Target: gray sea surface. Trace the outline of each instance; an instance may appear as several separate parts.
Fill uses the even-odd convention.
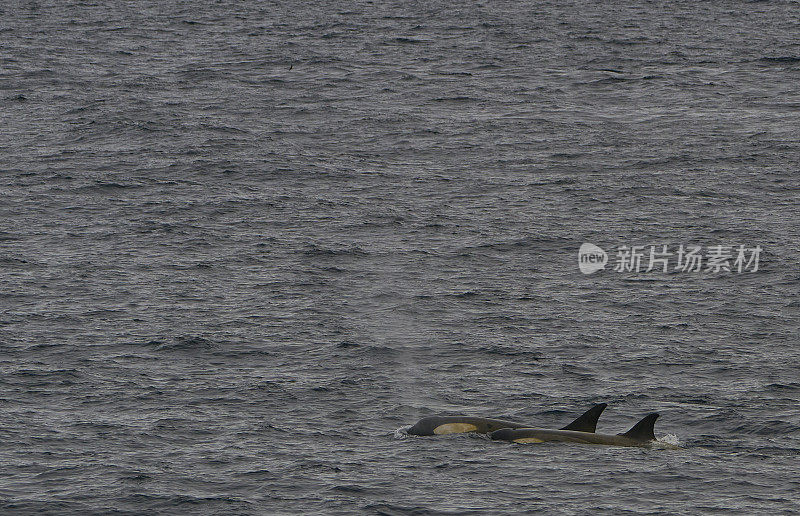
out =
[[[795,514],[800,511],[800,137],[800,3],[787,1],[514,2],[360,1],[10,1],[0,6],[0,514],[627,514]],[[597,431],[621,433],[650,411],[660,412],[655,435],[680,449],[502,444],[477,435],[413,437],[404,429],[431,414],[493,416],[558,428],[597,402],[609,403]],[[675,250],[681,246],[762,248],[757,270],[644,271],[649,248]],[[586,241],[608,251],[607,269],[587,276],[578,269],[578,248]],[[642,271],[614,271],[617,249],[645,246]]]

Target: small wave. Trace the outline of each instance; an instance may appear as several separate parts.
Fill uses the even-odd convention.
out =
[[[635,37],[627,39],[621,38],[614,38],[607,41],[607,43],[615,45],[625,46],[629,46],[642,44],[648,42],[648,38],[642,37]]]
[[[20,369],[15,372],[6,374],[6,376],[28,377],[32,378],[55,377],[77,378],[81,377],[81,373],[75,369],[62,369],[49,371],[29,369]]]
[[[337,344],[336,345],[337,348],[352,348],[358,347],[362,346],[358,343],[350,341],[342,341]]]
[[[787,384],[775,383],[764,386],[765,390],[772,391],[798,390],[800,390],[800,383],[793,382]]]
[[[270,380],[262,380],[249,385],[243,389],[246,392],[259,392],[282,393],[288,393],[287,389],[278,381]]]
[[[119,480],[127,481],[140,482],[149,481],[153,479],[153,477],[149,475],[142,473],[130,473],[121,476]]]
[[[68,477],[74,475],[76,470],[80,469],[84,466],[74,465],[69,465],[71,466],[66,466],[51,468],[36,475],[35,478],[43,479],[45,478],[64,477]]]
[[[168,342],[157,340],[151,340],[144,345],[155,349],[157,351],[191,350],[201,349],[210,349],[217,346],[211,341],[202,337],[196,336],[180,336]]]
[[[248,478],[252,478],[260,480],[270,480],[275,479],[276,475],[270,471],[266,469],[260,469],[236,473],[233,475],[237,477]]]
[[[774,63],[785,64],[800,63],[800,57],[788,56],[781,56],[777,57],[763,57],[758,60],[765,63]]]
[[[226,125],[217,125],[205,123],[202,123],[197,126],[201,129],[219,132],[227,134],[247,134],[250,132],[248,130]]]
[[[605,77],[591,82],[591,84],[598,84],[611,83],[626,82],[635,80],[636,78],[631,77],[627,77],[609,76],[610,77]]]
[[[353,485],[338,485],[330,488],[331,491],[335,491],[347,493],[363,493],[367,491],[366,489],[359,486]]]
[[[103,192],[108,190],[125,189],[135,188],[143,186],[142,184],[137,182],[121,183],[110,181],[97,181],[92,185],[88,185],[79,187],[75,190],[82,191],[98,191]]]
[[[334,347],[345,350],[352,354],[376,355],[380,357],[389,356],[397,356],[405,353],[405,351],[387,346],[375,344],[359,344],[348,341],[342,341]]]
[[[456,103],[475,102],[480,100],[475,98],[466,96],[457,96],[453,97],[440,97],[432,99],[435,102],[445,102]]]
[[[379,503],[371,503],[364,506],[364,512],[386,515],[410,515],[433,514],[456,514],[456,512],[444,511],[434,511],[428,506],[400,505],[381,502]]]
[[[522,356],[534,360],[540,360],[541,358],[538,352],[525,349],[520,349],[515,347],[499,345],[488,346],[484,351],[485,353],[489,354],[513,357],[518,357]]]
[[[748,422],[738,426],[730,430],[734,433],[769,436],[790,434],[800,430],[800,426],[781,420],[774,420],[759,423],[753,422]]]
[[[452,293],[446,295],[448,296],[460,298],[469,298],[481,295],[478,293],[480,292],[472,291],[464,291],[466,292]]]
[[[11,257],[0,257],[0,263],[7,265],[17,265],[28,264],[29,262],[23,259]],[[17,240],[17,238],[13,237],[4,238],[0,234],[0,241]],[[2,295],[17,295],[21,296],[25,294],[7,293],[7,292]]]
[[[394,42],[404,44],[417,44],[424,43],[424,41],[422,40],[411,38],[402,37],[398,37],[391,40]]]
[[[300,252],[307,256],[364,256],[368,254],[364,250],[357,246],[349,247],[350,248],[336,249],[322,247],[312,244]]]
[[[469,72],[459,71],[439,71],[434,73],[437,75],[446,76],[472,76],[473,74]]]

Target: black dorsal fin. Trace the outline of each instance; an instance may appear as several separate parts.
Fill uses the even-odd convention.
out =
[[[594,433],[596,430],[597,422],[601,414],[608,405],[605,403],[601,403],[594,406],[571,423],[560,430],[568,430]]]
[[[648,441],[655,440],[654,431],[654,424],[659,415],[658,413],[651,413],[641,420],[628,431],[619,435],[638,441],[644,442]]]

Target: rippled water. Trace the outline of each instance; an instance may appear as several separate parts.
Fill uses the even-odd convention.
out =
[[[460,5],[437,2],[175,2],[168,6],[133,2],[13,2],[0,10],[0,513],[168,514],[373,513],[384,514],[710,512],[789,514],[800,510],[797,456],[800,451],[799,290],[800,44],[795,36],[800,14],[793,2],[493,3]],[[661,412],[655,435],[683,446],[678,450],[497,443],[480,436],[410,437],[402,429],[431,413],[495,416],[559,427],[601,400],[610,403],[597,431],[622,432],[649,411]],[[760,245],[764,250],[757,273],[579,273],[576,257],[583,241],[612,250],[623,245]]]

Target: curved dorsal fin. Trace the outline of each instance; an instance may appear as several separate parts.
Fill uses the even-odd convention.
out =
[[[644,442],[646,441],[655,440],[654,431],[654,424],[659,415],[658,413],[652,413],[646,416],[630,429],[626,433],[618,434],[631,439]]]
[[[568,430],[595,433],[597,422],[601,414],[608,405],[605,403],[601,403],[594,406],[571,423],[560,430]]]

